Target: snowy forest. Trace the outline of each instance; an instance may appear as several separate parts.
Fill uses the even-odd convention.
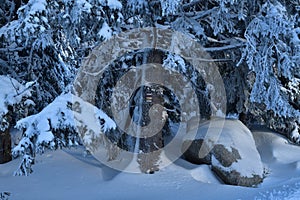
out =
[[[245,133],[242,138],[251,141],[251,133],[246,130],[261,125],[279,134],[296,147],[300,144],[300,1],[294,0],[127,0],[0,0],[0,163],[6,163],[18,158],[19,165],[15,170],[15,175],[29,175],[34,171],[36,155],[51,150],[81,146],[87,146],[86,155],[94,151],[100,143],[107,152],[107,160],[113,160],[122,154],[122,150],[139,154],[137,159],[142,173],[154,173],[160,169],[158,162],[160,152],[156,151],[151,158],[144,155],[154,150],[161,149],[176,135],[185,112],[180,104],[181,100],[189,98],[184,92],[177,95],[170,88],[156,84],[140,86],[128,99],[130,105],[129,112],[134,123],[141,126],[148,124],[150,119],[148,112],[153,104],[160,104],[164,107],[163,116],[158,115],[165,123],[160,133],[150,138],[140,139],[121,129],[111,107],[118,104],[127,93],[123,90],[111,101],[115,86],[120,78],[134,68],[138,70],[144,63],[158,63],[172,73],[178,73],[190,81],[197,98],[200,115],[199,123],[208,121],[221,118],[225,118],[225,125],[237,127],[237,131]],[[101,49],[120,34],[154,27],[158,29],[175,31],[189,38],[199,45],[208,57],[202,60],[202,64],[208,66],[215,65],[224,85],[225,95],[218,93],[218,86],[209,81],[216,78],[207,79],[193,68],[193,63],[180,55],[154,48],[137,49],[126,53],[107,65],[95,88],[95,95],[92,100],[84,93],[90,86],[82,87],[82,95],[78,95],[78,80],[84,72],[83,66],[92,62],[93,52],[106,52],[111,55],[110,50]],[[257,174],[248,179],[238,181],[224,180],[228,173],[224,173],[224,165],[218,158],[218,152],[224,152],[220,144],[215,146],[209,157],[189,156],[192,147],[198,148],[195,140],[184,144],[182,152],[191,163],[207,163],[212,165],[212,169],[225,183],[248,186],[257,185],[266,175],[263,166],[255,166]],[[237,158],[250,156],[246,151],[241,150]],[[97,121],[92,121],[85,113],[92,113]],[[237,125],[229,119],[243,122]],[[236,155],[233,148],[230,155]],[[234,137],[234,130],[230,137]]]

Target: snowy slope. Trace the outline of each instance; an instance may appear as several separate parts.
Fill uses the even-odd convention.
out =
[[[103,200],[118,199],[131,200],[140,198],[144,200],[161,199],[190,199],[188,200],[210,199],[300,199],[300,147],[291,145],[283,138],[279,135],[263,131],[255,131],[253,134],[259,151],[263,161],[269,172],[268,176],[261,185],[256,188],[249,188],[225,185],[219,182],[209,168],[209,166],[203,165],[194,165],[180,159],[171,165],[154,174],[136,174],[122,173],[111,169],[101,164],[91,156],[83,157],[83,149],[81,148],[66,150],[50,151],[41,156],[37,156],[36,163],[34,167],[34,173],[27,177],[13,177],[12,175],[20,160],[14,160],[11,162],[0,166],[0,192],[11,192],[10,199],[80,199],[99,199]]]

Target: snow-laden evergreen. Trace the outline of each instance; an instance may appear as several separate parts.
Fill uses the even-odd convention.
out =
[[[0,131],[3,132],[11,126],[13,124],[10,124],[12,120],[12,115],[16,116],[17,115],[12,112],[20,112],[24,111],[25,108],[31,105],[34,105],[34,102],[27,98],[31,97],[31,86],[35,83],[28,83],[24,85],[20,84],[19,82],[12,78],[7,76],[0,76],[0,86],[1,90],[0,95]],[[19,107],[20,109],[19,111],[13,108],[15,107]]]
[[[300,71],[300,18],[299,14],[300,6],[299,1],[274,0],[270,1],[234,0],[213,0],[209,1],[201,0],[157,0],[153,1],[145,0],[60,0],[56,1],[44,0],[30,0],[26,1],[2,0],[0,7],[0,75],[8,75],[20,83],[35,82],[30,88],[35,105],[29,100],[23,103],[32,105],[28,112],[13,103],[14,111],[19,110],[20,116],[33,115],[19,122],[18,127],[25,127],[24,138],[19,145],[21,154],[25,154],[24,159],[32,160],[35,151],[48,147],[68,146],[75,143],[77,135],[75,129],[64,131],[65,138],[56,132],[56,128],[72,127],[61,113],[49,121],[43,109],[53,112],[45,107],[61,94],[72,90],[72,83],[79,67],[81,67],[83,58],[89,55],[91,49],[121,32],[141,27],[158,27],[182,32],[201,44],[204,50],[211,54],[211,59],[203,60],[208,66],[213,62],[217,63],[225,84],[227,95],[227,105],[215,105],[215,107],[227,107],[227,112],[238,117],[246,123],[264,123],[273,129],[279,131],[294,142],[299,143]],[[136,52],[131,52],[113,63],[116,68],[109,68],[102,80],[104,84],[99,86],[95,104],[110,116],[109,98],[115,83],[128,69],[143,63],[143,59],[150,50],[140,50]],[[184,67],[184,59],[179,55],[173,55],[168,52],[161,52],[163,59],[161,64],[188,77],[191,81],[197,94],[204,97],[202,101],[202,110],[208,114],[214,106],[208,106],[207,100],[218,87],[209,83],[205,86],[201,77],[206,74],[197,74]],[[69,112],[67,104],[61,102],[52,110],[65,114]],[[176,99],[173,94],[169,92],[165,99]],[[111,135],[119,140],[122,135],[116,132]],[[213,101],[220,102],[221,97],[217,93]],[[0,97],[5,96],[4,87],[1,87]],[[130,150],[134,145],[134,140],[128,142]],[[55,122],[59,119],[64,119],[59,126]],[[22,144],[29,153],[21,150]],[[13,126],[19,118],[12,120]],[[0,107],[5,113],[7,107]],[[9,102],[15,100],[5,97]],[[3,79],[0,84],[8,83]],[[180,115],[180,111],[176,111],[176,115]]]
[[[59,96],[39,113],[35,115],[32,115],[18,121],[15,127],[23,132],[23,137],[17,146],[13,150],[13,157],[24,156],[18,170],[16,171],[16,175],[27,175],[32,172],[31,166],[34,162],[36,153],[43,153],[45,149],[53,149],[76,146],[82,143],[86,145],[93,146],[93,143],[99,144],[96,141],[106,132],[116,128],[115,124],[107,115],[97,108],[90,104],[84,101],[78,97],[68,93]],[[83,141],[80,138],[78,134],[82,135]]]
[[[290,137],[295,142],[300,140],[295,138],[295,134],[289,135],[293,129],[298,129],[298,125],[300,121],[299,102],[300,92],[299,94],[300,79],[300,75],[299,71],[300,67],[300,44],[299,29],[297,19],[297,15],[293,15],[289,14],[283,5],[277,2],[273,3],[267,2],[262,7],[260,11],[254,19],[249,24],[245,32],[245,37],[247,40],[246,47],[243,52],[243,58],[246,60],[248,68],[256,74],[252,84],[251,89],[250,100],[254,105],[251,106],[255,115],[262,115],[266,123],[272,128]]]
[[[40,110],[52,101],[57,96],[68,89],[70,84],[75,76],[76,70],[81,64],[81,59],[88,54],[90,49],[103,40],[120,31],[119,28],[123,18],[120,12],[122,8],[121,3],[117,1],[76,0],[76,1],[63,0],[52,2],[44,0],[29,0],[27,3],[19,8],[14,20],[0,27],[0,36],[1,40],[0,49],[0,74],[7,74],[20,81],[37,81],[36,89],[33,95],[37,102],[36,110]]]
[[[253,102],[261,103],[265,104],[267,110],[273,110],[275,114],[284,116],[285,117],[300,117],[300,112],[290,105],[286,96],[290,95],[295,96],[288,85],[291,84],[300,85],[299,66],[300,53],[299,48],[300,42],[300,38],[295,37],[299,28],[295,28],[295,22],[291,19],[289,17],[284,7],[280,4],[274,5],[270,3],[265,3],[262,8],[259,15],[251,21],[245,33],[245,36],[247,40],[247,45],[243,56],[246,58],[249,69],[254,71],[256,75],[255,82],[251,94],[250,100]],[[294,90],[297,94],[300,91]]]
[[[0,28],[0,36],[2,40],[0,48],[8,50],[6,52],[0,51],[1,57],[6,61],[1,70],[1,74],[8,74],[20,81],[37,81],[36,89],[33,95],[37,101],[37,109],[40,109],[48,103],[64,89],[70,82],[75,71],[63,59],[65,54],[70,54],[67,44],[63,44],[64,41],[58,39],[59,30],[56,30],[51,27],[51,15],[54,15],[53,11],[49,9],[49,4],[44,0],[31,0],[26,4],[18,9],[18,19],[11,22]]]

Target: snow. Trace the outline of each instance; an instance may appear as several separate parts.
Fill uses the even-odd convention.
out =
[[[244,34],[247,41],[241,61],[245,58],[249,69],[255,72],[256,76],[255,82],[251,91],[250,100],[251,102],[262,103],[266,106],[265,111],[271,110],[275,113],[271,115],[277,115],[283,118],[299,118],[300,114],[299,110],[294,108],[288,99],[293,98],[293,88],[283,84],[279,81],[280,77],[286,77],[289,81],[297,77],[294,72],[299,71],[299,49],[297,49],[297,41],[294,40],[296,31],[297,23],[294,22],[285,11],[285,6],[283,6],[279,3],[266,2],[262,7],[261,14],[254,18],[248,26]],[[284,95],[280,88],[283,85],[288,91]],[[295,47],[290,48],[290,42],[295,43]],[[272,56],[275,53],[277,56],[275,60]],[[276,70],[274,70],[274,66],[276,66]]]
[[[105,40],[110,39],[112,35],[112,31],[108,24],[105,22],[104,22],[102,26],[102,27],[98,33],[99,36],[104,38]]]
[[[116,124],[103,112],[91,104],[82,100],[82,99],[69,93],[59,96],[39,113],[22,119],[18,121],[15,127],[20,130],[25,130],[23,137],[18,144],[18,145],[13,148],[13,156],[27,156],[28,152],[33,158],[35,153],[42,153],[45,147],[54,150],[56,145],[60,145],[60,140],[64,145],[62,146],[71,146],[79,142],[75,138],[70,138],[65,134],[64,136],[70,139],[61,138],[58,135],[59,141],[54,141],[55,138],[52,130],[75,130],[77,133],[85,134],[82,141],[85,144],[89,144],[96,138],[97,138],[105,131],[116,128]],[[86,129],[87,126],[88,128],[85,133],[81,131]],[[103,120],[102,124],[99,122]],[[37,138],[35,142],[35,137]]]
[[[116,0],[99,0],[100,3],[104,5],[107,5],[110,9],[121,10],[122,8],[122,3],[120,1]]]
[[[263,170],[263,166],[258,163],[249,163],[249,159],[255,161],[261,159],[259,155],[254,153],[256,152],[254,140],[249,140],[249,137],[252,138],[251,132],[242,123],[236,120],[226,120],[221,134],[220,135],[219,141],[222,141],[221,144],[228,148],[231,153],[233,147],[237,149],[240,155],[241,159],[239,159],[230,166],[230,170],[233,171],[235,170],[239,172],[244,176],[250,177],[254,174],[262,175]],[[238,124],[233,122],[239,122]]]
[[[263,166],[259,163],[249,163],[249,159],[250,160],[256,161],[261,159],[255,148],[256,147],[254,141],[253,137],[251,133],[247,127],[237,120],[223,120],[219,117],[208,122],[203,123],[198,130],[197,135],[189,134],[186,135],[185,139],[191,140],[196,139],[204,139],[208,145],[220,144],[224,146],[231,153],[233,148],[237,149],[241,158],[239,159],[230,166],[226,168],[221,165],[217,159],[212,156],[212,161],[214,165],[220,168],[225,171],[235,171],[239,172],[243,176],[248,177],[252,177],[253,173],[262,176],[263,176]],[[210,149],[214,148],[211,145]]]
[[[91,8],[93,7],[88,1],[84,0],[77,0],[78,7],[81,9],[82,9],[82,11],[89,13],[91,12]]]
[[[17,177],[11,176],[21,160],[16,159],[8,163],[0,165],[0,192],[11,192],[10,199],[18,200],[37,199],[99,199],[103,200],[118,199],[168,199],[178,200],[185,199],[193,200],[204,199],[254,199],[258,200],[267,199],[273,200],[278,199],[294,200],[299,199],[300,191],[300,147],[289,144],[288,141],[278,134],[265,130],[259,129],[252,132],[263,162],[268,168],[269,173],[263,183],[256,188],[252,188],[224,185],[218,180],[207,165],[195,165],[181,159],[179,159],[167,167],[153,174],[132,174],[113,170],[100,163],[90,155],[84,156],[84,148],[78,148],[66,149],[55,151],[47,151],[45,154],[37,156],[33,174],[27,177]]]
[[[29,3],[30,6],[31,4],[30,13],[31,15],[35,15],[37,13],[42,13],[42,10],[43,12],[46,8],[47,2],[44,0],[31,0]]]
[[[240,172],[242,176],[250,177],[254,174],[263,175],[263,166],[258,163],[249,163],[249,160],[261,160],[260,156],[254,152],[256,152],[254,141],[251,133],[240,121],[234,120],[226,120],[221,133],[219,139],[217,143],[224,145],[231,153],[233,147],[237,149],[240,155],[241,159],[239,159],[235,162],[229,167],[230,171],[236,171]],[[212,126],[217,127],[222,126],[221,122],[217,121],[218,122]],[[223,167],[220,163],[218,166],[224,170],[229,170]]]
[[[107,4],[110,9],[114,9],[121,10],[122,9],[122,5],[120,1],[116,0],[107,0]]]
[[[191,176],[197,181],[209,184],[220,184],[220,183],[216,176],[213,176],[215,175],[211,173],[211,170],[209,166],[207,165],[199,165],[201,166],[194,168],[196,169],[191,169],[190,172]]]
[[[0,116],[1,116],[5,115],[8,111],[8,106],[20,103],[23,97],[30,97],[31,95],[30,90],[26,90],[33,84],[27,84],[24,86],[14,79],[6,76],[0,76],[0,86],[1,90],[0,95]]]
[[[174,71],[180,71],[184,73],[186,73],[187,69],[186,68],[186,64],[182,57],[176,54],[175,55],[171,54],[168,54],[167,60],[166,58],[163,62],[163,67],[167,67],[166,68],[171,70]]]
[[[49,129],[49,121],[52,128],[57,129],[62,127],[60,126],[66,126],[75,127],[77,122],[74,120],[79,120],[80,122],[91,126],[88,127],[94,127],[95,125],[90,117],[96,120],[98,116],[102,118],[106,121],[104,128],[106,130],[110,128],[114,128],[115,126],[114,122],[103,112],[92,105],[73,95],[69,93],[62,95],[58,97],[50,104],[39,113],[28,117],[18,121],[16,127],[16,128],[20,129],[25,128],[29,128],[31,125],[36,123],[38,130],[42,130],[47,132]],[[68,103],[72,103],[72,102],[80,104],[82,107],[82,112],[87,114],[79,118],[75,118],[78,117],[72,109],[68,108]],[[90,115],[86,113],[95,113]],[[30,129],[26,132],[29,133]],[[74,114],[76,116],[74,119]],[[62,118],[64,121],[62,122]]]
[[[64,109],[66,106],[66,104],[63,97],[58,97],[57,99],[39,113],[35,115],[33,115],[18,121],[16,125],[16,128],[20,129],[26,128],[25,134],[29,137],[36,133],[34,132],[39,132],[38,136],[40,140],[41,140],[43,136],[39,136],[44,134],[48,136],[45,138],[50,138],[50,137],[54,138],[54,136],[49,136],[50,126],[50,125],[54,128],[58,128],[59,124],[57,115],[61,114],[63,108],[66,117],[67,117],[65,124],[72,124],[71,120],[70,120],[69,116],[73,116],[73,115],[69,109]]]
[[[114,121],[109,118],[104,112],[98,109],[94,106],[84,101],[80,98],[69,93],[58,96],[51,104],[46,107],[39,113],[28,117],[18,121],[15,128],[21,129],[26,128],[25,135],[30,136],[36,132],[39,132],[38,136],[44,138],[47,140],[53,138],[50,133],[50,125],[54,129],[59,129],[65,127],[72,127],[76,128],[77,125],[82,124],[90,128],[95,132],[101,132],[100,130],[104,131],[117,128]],[[76,107],[76,105],[80,105],[80,112],[75,112],[68,107],[70,103],[74,103]],[[97,122],[98,118],[104,119],[105,123],[100,129],[100,124]]]
[[[44,133],[39,135],[36,143],[39,144],[43,143],[43,142],[47,143],[51,142],[54,138],[53,134],[49,131],[45,132]]]
[[[163,16],[171,14],[175,14],[177,11],[179,5],[181,1],[182,0],[159,0],[161,1],[162,9],[163,13],[162,14]]]
[[[114,121],[110,118],[101,110],[97,110],[96,115],[97,118],[102,118],[104,119],[106,123],[104,125],[104,130],[115,129],[116,127],[116,125]]]
[[[253,134],[258,150],[259,151],[263,162],[281,163],[284,164],[291,164],[295,165],[296,163],[300,161],[300,155],[298,151],[300,148],[299,146],[293,145],[288,142],[287,139],[282,136],[281,135],[269,132],[259,131],[254,131]],[[268,160],[265,160],[262,158],[266,158]]]
[[[295,142],[299,143],[300,141],[300,135],[298,129],[299,131],[299,125],[298,127],[297,123],[295,123],[295,127],[293,131],[291,133],[291,137],[294,141],[295,139]]]

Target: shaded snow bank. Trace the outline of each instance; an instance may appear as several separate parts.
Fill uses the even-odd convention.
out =
[[[100,163],[91,156],[83,157],[84,148],[73,148],[70,150],[60,150],[52,152],[47,152],[41,156],[37,156],[35,170],[31,176],[25,178],[21,177],[12,177],[11,174],[18,164],[18,160],[14,160],[6,164],[0,166],[0,191],[11,193],[11,199],[17,200],[42,199],[99,199],[103,200],[120,199],[143,199],[147,200],[160,199],[165,200],[170,199],[177,200],[186,199],[190,200],[209,199],[230,199],[261,200],[265,199],[272,200],[278,199],[293,200],[299,199],[300,189],[300,168],[290,168],[289,164],[285,164],[276,160],[271,162],[266,159],[267,154],[260,151],[265,165],[269,166],[270,170],[270,174],[262,184],[255,188],[249,188],[225,185],[220,183],[215,177],[207,165],[195,165],[180,159],[175,162],[171,165],[154,174],[131,174],[116,171],[105,166]],[[260,137],[264,136],[260,144],[263,145],[269,143],[274,145],[265,146],[265,150],[271,152],[275,150],[283,154],[292,154],[295,158],[289,162],[300,161],[300,147],[294,146],[289,144],[281,137],[273,133],[253,131],[254,136]],[[286,148],[277,148],[277,141]],[[264,149],[259,146],[259,151]]]

